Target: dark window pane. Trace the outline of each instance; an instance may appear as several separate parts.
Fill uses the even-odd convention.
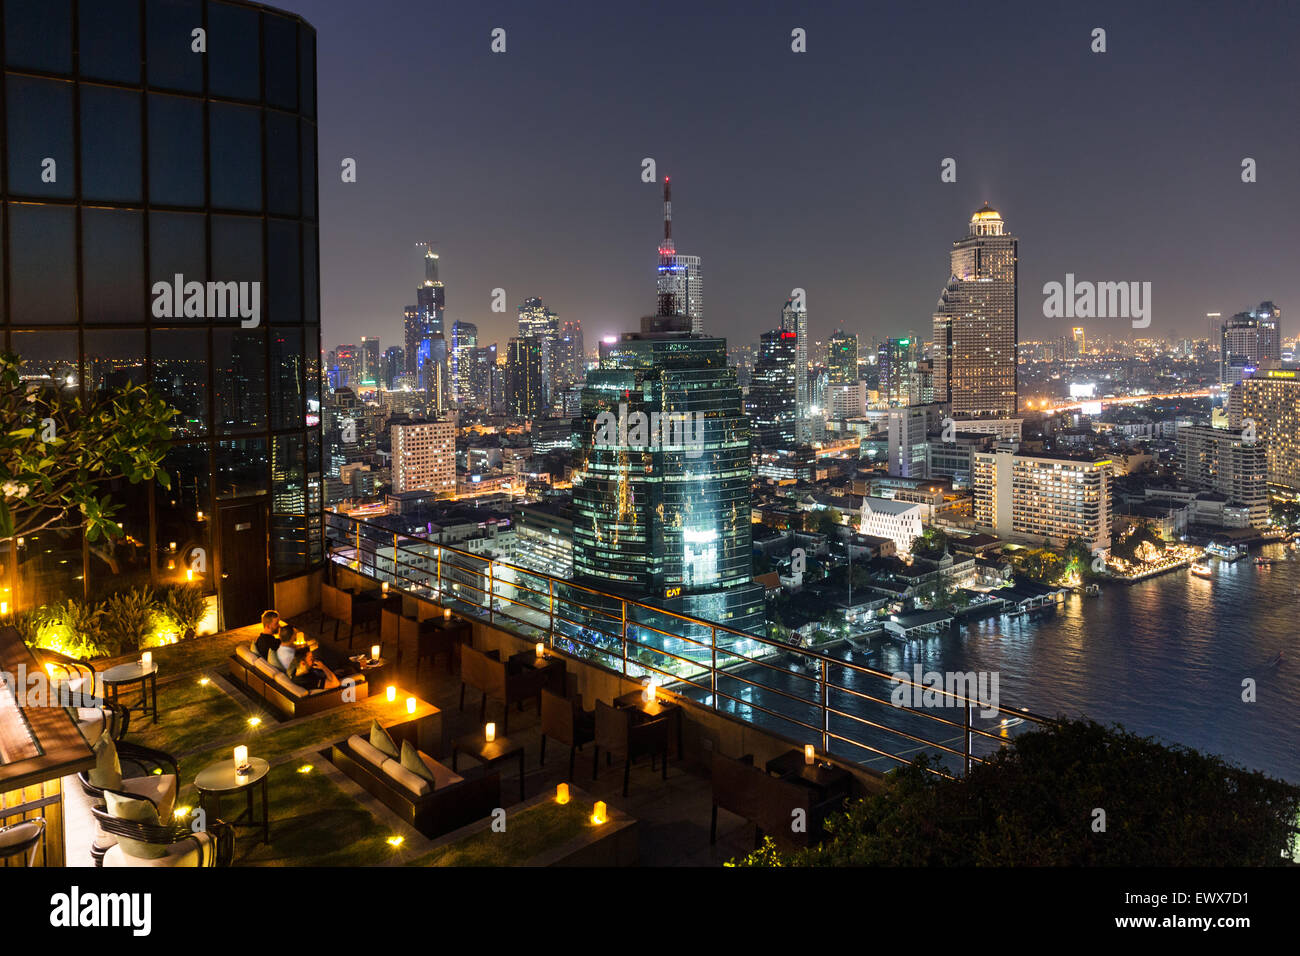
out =
[[[75,210],[69,207],[10,204],[8,216],[10,230],[11,320],[14,325],[75,323],[77,319],[76,307]]]
[[[211,95],[250,100],[259,100],[261,79],[258,49],[258,15],[255,10],[214,3],[208,5],[208,29],[209,91]]]
[[[148,98],[149,124],[149,190],[152,203],[198,207],[204,205],[203,160],[203,123],[201,102],[193,99],[151,93]]]
[[[298,104],[298,94],[297,29],[294,21],[268,13],[264,19],[265,41],[265,52],[267,64],[266,100],[269,105],[296,111]]]
[[[272,111],[266,111],[266,138],[269,211],[273,214],[293,216],[299,215],[301,196],[298,172],[299,155],[298,124],[294,117]]]
[[[272,557],[275,574],[282,575],[304,568],[309,561],[306,474],[303,435],[298,434],[275,436],[272,440],[272,513],[271,519]]]
[[[82,599],[84,578],[83,569],[82,536],[80,529],[65,531],[48,529],[25,536],[23,545],[18,548],[18,598],[16,608],[27,610],[47,604],[58,604],[71,597]]]
[[[88,595],[92,601],[103,600],[113,593],[150,585],[149,534],[149,485],[145,483],[132,484],[124,478],[109,480],[105,491],[119,509],[114,515],[124,532],[122,537],[114,539],[100,538],[93,542],[87,541],[89,577]]]
[[[71,0],[4,0],[6,66],[70,74],[72,70],[72,33]]]
[[[209,154],[211,202],[214,207],[256,211],[261,210],[261,144],[260,111],[256,108],[214,103],[209,106],[210,134]]]
[[[139,93],[83,84],[81,88],[81,127],[82,195],[86,200],[107,200],[123,202],[140,202],[142,195],[141,98]]]
[[[262,305],[265,301],[262,284],[262,219],[254,218],[213,215],[211,221],[212,261],[212,278],[215,282],[240,284],[233,298],[227,293],[214,298],[213,307],[207,313],[209,319],[218,322],[225,320],[251,323],[248,327],[265,324]]]
[[[192,52],[192,31],[202,26],[202,16],[199,0],[151,0],[147,5],[147,52],[149,85],[156,87],[202,93],[203,65],[203,53]]]
[[[65,331],[11,332],[11,349],[21,357],[20,377],[25,381],[37,383],[43,387],[56,387],[62,389],[79,389],[79,382],[77,332]]]
[[[143,214],[137,211],[108,209],[84,208],[82,216],[83,260],[83,313],[85,322],[144,323],[148,314],[144,296],[144,269]]]
[[[154,330],[152,337],[153,382],[155,391],[180,413],[171,421],[176,437],[204,435],[208,429],[207,395],[208,391],[208,334],[206,330],[190,329]]]
[[[269,331],[271,348],[271,380],[270,399],[272,428],[300,428],[304,418],[304,396],[305,372],[302,348],[302,330],[298,328],[274,328]]]
[[[73,198],[75,186],[72,110],[72,84],[62,81],[30,78],[7,75],[7,116],[9,187],[11,192],[46,197]],[[54,160],[52,167],[46,159]]]
[[[86,331],[83,345],[85,360],[86,389],[88,393],[117,390],[129,384],[144,384],[147,379],[145,364],[145,333],[119,330]]]
[[[141,76],[141,54],[138,0],[95,0],[89,3],[81,3],[78,13],[79,47],[79,69],[82,77],[139,84]]]
[[[317,170],[316,139],[316,126],[303,120],[300,134],[302,158],[301,163],[302,191],[302,216],[313,221],[317,220],[316,192]]]
[[[319,322],[318,289],[318,252],[316,227],[304,224],[303,229],[303,313],[305,322],[314,324]]]
[[[180,583],[190,578],[185,572],[198,565],[191,579],[207,590],[212,590],[212,573],[211,548],[209,535],[214,508],[210,495],[209,453],[206,444],[175,445],[164,460],[164,469],[172,480],[170,489],[156,487],[155,504],[159,558],[159,579],[161,583]],[[202,549],[202,561],[198,560],[198,549]]]
[[[227,440],[217,443],[215,451],[214,477],[216,498],[223,499],[267,493],[267,443],[265,439],[247,439],[243,440]]]
[[[266,348],[264,329],[216,329],[213,334],[213,383],[215,404],[214,413],[217,430],[224,433],[266,429]]]
[[[305,26],[299,26],[300,51],[299,56],[300,86],[302,98],[301,112],[306,116],[314,119],[316,115],[316,71],[315,67],[316,47],[315,31]]]
[[[150,261],[148,278],[151,291],[151,307],[155,322],[169,324],[173,321],[203,321],[201,316],[185,316],[183,308],[183,296],[178,310],[174,293],[165,300],[172,315],[166,316],[167,309],[160,309],[161,298],[154,288],[155,284],[164,283],[174,287],[176,274],[181,276],[182,289],[187,282],[206,282],[206,251],[205,218],[202,214],[163,212],[152,212],[149,217],[150,239]]]
[[[299,223],[272,219],[268,225],[268,262],[267,321],[271,324],[285,324],[301,322],[301,313]]]

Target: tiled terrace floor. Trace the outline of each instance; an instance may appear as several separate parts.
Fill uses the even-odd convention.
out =
[[[599,778],[592,780],[592,745],[578,754],[573,779],[568,779],[568,749],[554,741],[548,743],[547,764],[540,767],[540,722],[534,704],[527,703],[523,712],[511,712],[510,737],[525,747],[525,795],[531,797],[565,780],[637,819],[640,865],[661,866],[686,865],[713,866],[744,854],[753,847],[754,828],[723,810],[719,814],[718,843],[710,847],[708,835],[711,805],[711,787],[707,768],[681,764],[673,748],[666,782],[645,757],[633,764],[628,798],[622,797],[622,765],[606,766],[602,756]],[[229,673],[226,660],[236,644],[258,633],[255,627],[210,636],[153,652],[160,663],[160,698],[168,682],[196,680],[200,673],[216,677],[218,689],[250,710],[255,705],[223,676]],[[442,710],[446,740],[478,730],[478,694],[469,689],[464,713],[458,712],[460,680],[448,671],[443,656],[434,667],[425,662],[417,683],[404,673],[402,684]],[[280,759],[279,763],[308,760],[343,791],[364,806],[382,826],[406,837],[401,851],[393,856],[394,864],[420,858],[432,842],[398,820],[396,816],[337,771],[319,753],[335,741],[331,735]],[[65,780],[69,865],[90,865],[89,846],[95,829],[86,801],[74,779]],[[308,617],[306,631],[345,657],[349,653],[345,628],[334,644],[332,623],[322,633]],[[517,797],[519,784],[516,760],[501,764],[503,800]],[[178,754],[183,788],[209,757],[188,761],[184,752]],[[367,634],[358,632],[353,643],[358,650],[377,640],[373,630]],[[235,865],[253,837],[241,829]],[[487,718],[501,721],[500,705],[489,701]],[[273,845],[278,820],[272,814]],[[134,727],[127,739],[138,739]]]

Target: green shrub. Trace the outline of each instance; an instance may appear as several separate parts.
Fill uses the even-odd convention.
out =
[[[130,589],[111,595],[104,604],[105,616],[104,629],[115,649],[111,653],[117,654],[134,652],[140,648],[146,635],[155,625],[158,607],[154,590],[148,587]]]
[[[193,584],[169,586],[164,592],[163,605],[181,636],[191,630],[196,630],[206,611],[206,602],[200,586]]]

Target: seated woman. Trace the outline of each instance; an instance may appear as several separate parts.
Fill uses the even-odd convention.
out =
[[[315,661],[311,649],[305,645],[296,645],[295,650],[295,659],[289,672],[290,677],[296,684],[309,690],[333,689],[341,685],[336,675],[321,663]]]

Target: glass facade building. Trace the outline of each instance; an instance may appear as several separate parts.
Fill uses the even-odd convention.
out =
[[[127,381],[148,383],[179,412],[165,466],[173,487],[114,486],[127,536],[116,544],[85,543],[78,532],[44,532],[22,543],[16,556],[19,608],[75,595],[95,599],[124,586],[197,580],[218,595],[223,627],[249,624],[247,608],[267,605],[273,580],[297,575],[322,563],[315,32],[302,18],[259,5],[203,0],[4,0],[2,17],[4,132],[2,145],[3,345],[21,356],[27,379],[90,393]],[[257,316],[211,306],[234,282]],[[177,284],[186,291],[185,308],[166,309],[159,290]],[[207,294],[189,298],[189,283],[201,283]]]
[[[725,339],[689,334],[688,316],[675,320],[662,316],[643,321],[643,331],[600,346],[600,368],[588,372],[580,418],[575,422],[578,461],[574,476],[573,566],[575,578],[584,584],[746,631],[763,629],[763,589],[752,582],[750,423],[743,410],[735,369],[728,366]],[[686,416],[679,430],[664,417],[669,415]]]

